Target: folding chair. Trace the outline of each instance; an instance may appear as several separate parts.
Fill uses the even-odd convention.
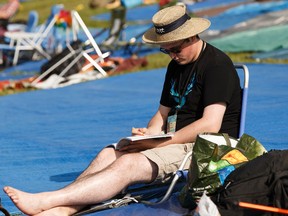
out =
[[[98,64],[105,61],[103,60],[111,54],[109,52],[103,53],[102,52],[85,24],[78,13],[75,11],[71,11],[72,19],[72,30],[76,37],[79,30],[79,26],[82,28],[88,39],[80,45],[82,46],[74,50],[70,44],[66,44],[67,46],[66,50],[70,52],[58,61],[53,65],[45,71],[39,76],[31,83],[32,86],[38,88],[56,88],[61,81],[63,81],[63,78],[74,65],[78,63],[79,60],[83,57],[88,60],[89,64],[82,68],[83,71],[93,65],[99,72],[104,78],[107,74],[103,68]],[[61,72],[56,78],[49,83],[49,85],[45,85],[38,83],[44,78],[51,74],[51,72],[62,64],[67,61],[71,62],[61,71]],[[97,59],[93,59],[89,54],[93,52],[97,54]]]
[[[85,214],[107,209],[115,208],[125,206],[131,203],[141,203],[149,205],[154,205],[163,203],[168,200],[172,193],[181,189],[187,180],[188,170],[184,170],[185,163],[192,157],[192,151],[187,153],[182,162],[179,168],[175,173],[170,185],[154,185],[137,186],[133,188],[133,186],[129,188],[114,198],[106,202],[95,205],[76,214],[74,216],[87,215]],[[241,119],[240,124],[239,135],[242,135],[245,127],[245,120],[246,112],[247,98],[249,78],[249,73],[248,68],[244,65],[235,65],[235,69],[242,69],[244,73],[243,89],[242,102]],[[155,201],[155,199],[159,199]]]
[[[38,22],[38,12],[33,10],[29,12],[27,23],[25,27],[25,32],[34,32],[37,26]],[[5,42],[9,43],[7,44],[0,44],[0,64],[4,63],[3,62],[3,50],[13,51],[14,53],[15,49],[15,48],[10,46],[9,44],[10,42],[9,38],[6,38]],[[18,26],[17,24],[15,28],[15,24],[13,24],[10,28],[8,24],[8,29],[11,29],[11,31],[17,31],[17,33],[19,29],[24,29],[24,27],[20,28],[22,27],[19,28],[19,24]],[[23,26],[22,23],[21,26]]]
[[[36,31],[36,28],[38,24],[38,20],[39,16],[38,17],[38,12],[34,10],[31,10],[28,15],[28,18],[26,23],[9,23],[7,26],[7,31],[10,32],[32,32]],[[5,41],[6,43],[7,41],[7,37]],[[8,42],[9,44],[9,41]]]
[[[35,32],[5,32],[5,36],[10,42],[9,41],[9,46],[4,47],[0,47],[7,50],[14,50],[13,65],[17,65],[19,57],[20,51],[34,51],[44,57],[48,59],[52,58],[51,57],[45,50],[42,45],[43,41],[48,37],[52,30],[56,21],[55,15],[58,13],[63,6],[61,5],[54,5],[51,10],[51,14],[47,20],[45,24],[40,27],[39,31]]]
[[[122,31],[125,26],[126,14],[126,8],[124,7],[118,7],[120,8],[113,9],[111,12],[111,22],[109,30],[109,34],[107,38],[101,43],[101,47],[104,48],[108,49],[112,48],[115,49],[115,45],[117,48],[117,42],[121,39]]]
[[[236,70],[238,69],[242,69],[244,74],[243,84],[242,89],[242,98],[241,115],[240,119],[239,138],[243,135],[245,127],[246,116],[247,104],[248,93],[249,77],[249,71],[246,65],[239,64],[235,64],[234,66]],[[179,168],[176,172],[174,177],[166,193],[162,198],[157,201],[153,202],[149,201],[139,201],[145,204],[153,205],[162,203],[169,199],[170,196],[173,191],[173,189],[180,178],[186,178],[188,171],[183,169],[186,163],[192,155],[192,151],[188,153],[187,153],[182,162]]]

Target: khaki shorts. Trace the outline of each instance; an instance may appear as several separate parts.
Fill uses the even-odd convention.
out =
[[[173,144],[166,146],[147,150],[140,152],[140,153],[144,154],[147,158],[155,163],[158,167],[158,174],[154,182],[152,183],[164,183],[171,179],[180,166],[186,154],[191,151],[194,145],[194,143],[188,143],[184,144]],[[188,169],[191,162],[191,158],[186,162],[185,169]]]

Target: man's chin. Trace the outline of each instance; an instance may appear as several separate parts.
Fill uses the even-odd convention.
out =
[[[177,64],[182,65],[186,64],[186,62],[182,60],[175,60]]]

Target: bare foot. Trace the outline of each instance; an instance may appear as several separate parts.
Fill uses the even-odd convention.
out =
[[[9,196],[12,201],[16,206],[16,207],[24,213],[28,215],[35,215],[43,211],[45,209],[41,209],[40,206],[40,196],[36,194],[27,193],[8,186],[7,186],[2,190]]]

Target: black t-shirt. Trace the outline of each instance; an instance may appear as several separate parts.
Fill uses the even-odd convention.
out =
[[[227,133],[231,136],[238,137],[241,107],[241,89],[238,75],[230,58],[223,52],[207,43],[203,52],[198,61],[190,64],[182,65],[177,64],[173,59],[168,66],[161,98],[160,103],[164,106],[172,108],[169,115],[173,115],[177,108],[177,118],[176,131],[201,118],[205,107],[214,103],[225,102],[227,105],[220,131],[222,133]],[[183,95],[181,102],[178,101],[181,94]]]

